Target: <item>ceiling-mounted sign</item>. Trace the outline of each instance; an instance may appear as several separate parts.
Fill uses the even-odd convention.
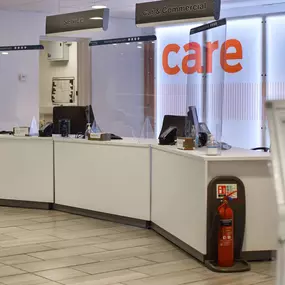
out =
[[[73,13],[55,15],[46,17],[46,35],[53,34],[63,33],[87,30],[104,30],[104,31],[108,29],[109,15],[109,9],[106,8],[102,9],[95,9]]]
[[[98,46],[102,45],[119,44],[126,43],[145,42],[153,42],[157,40],[156,36],[154,35],[150,35],[148,36],[139,36],[122,38],[106,39],[105,40],[91,41],[89,44],[89,46]]]
[[[0,51],[20,51],[37,50],[43,50],[44,48],[44,46],[42,45],[22,45],[20,46],[0,46]]]
[[[220,14],[221,0],[164,0],[160,1],[150,2],[136,4],[136,26],[154,26],[164,24],[171,22],[177,22],[175,23],[184,22],[196,21],[219,20]]]

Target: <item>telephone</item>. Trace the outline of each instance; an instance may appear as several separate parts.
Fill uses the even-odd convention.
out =
[[[42,137],[52,137],[53,131],[53,123],[48,123],[44,125],[39,131],[39,136]]]
[[[171,126],[170,125],[159,137],[159,144],[162,145],[174,145],[176,141],[177,137],[177,127]]]

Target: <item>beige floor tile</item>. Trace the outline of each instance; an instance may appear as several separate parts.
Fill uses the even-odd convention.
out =
[[[54,281],[58,281],[66,279],[71,279],[77,277],[85,276],[89,275],[85,273],[71,268],[59,268],[61,269],[56,269],[39,272],[35,273],[40,276],[48,279]]]
[[[13,267],[9,266],[1,266],[0,269],[0,277],[2,277],[14,275],[25,273],[24,271],[23,273],[23,271]]]
[[[228,274],[226,277],[224,274],[220,274],[215,277],[205,280],[197,282],[182,284],[185,285],[236,285],[252,285],[254,284],[263,285],[263,282],[267,282],[270,280],[268,276],[262,275],[255,273],[251,273],[249,272],[245,274],[244,273]],[[209,277],[209,275],[206,276]],[[268,285],[270,284],[265,284]]]
[[[3,241],[7,241],[8,240],[9,241],[16,238],[11,237],[9,234],[0,234],[0,242]]]
[[[112,285],[118,282],[125,282],[130,280],[134,280],[146,277],[146,275],[128,270],[119,270],[117,271],[111,272],[83,277],[75,278],[67,280],[65,280],[59,281],[63,284],[68,285],[105,285],[112,284]]]
[[[205,277],[201,274],[191,272],[191,270],[187,270],[189,271],[181,271],[179,272],[160,275],[159,276],[149,277],[133,281],[123,282],[124,284],[129,285],[177,285],[184,284],[192,282],[196,282],[205,279]]]
[[[43,252],[35,253],[30,254],[30,256],[45,260],[54,259],[72,256],[88,254],[89,253],[95,253],[102,252],[105,250],[95,247],[97,246],[91,245],[86,245],[88,246],[75,247],[71,247],[63,249],[52,250]]]
[[[273,277],[273,279],[271,279],[267,281],[256,284],[257,285],[276,285],[276,281]]]
[[[126,248],[118,250],[110,251],[105,251],[100,253],[96,253],[85,255],[84,256],[92,259],[95,261],[105,261],[109,260],[122,259],[132,257],[136,257],[136,256],[149,254],[154,252],[154,250],[142,247],[134,247],[132,248]]]
[[[108,239],[111,241],[116,241],[133,239],[140,238],[148,237],[152,237],[157,236],[152,230],[148,230],[142,229],[140,230],[134,231],[122,233],[110,235],[108,235]]]
[[[0,280],[1,284],[10,285],[35,285],[39,284],[41,285],[46,282],[49,281],[44,278],[37,276],[33,274],[21,274],[19,275],[4,277],[0,278]]]
[[[196,261],[192,259],[186,259],[188,260],[175,261],[164,263],[151,265],[139,267],[137,268],[132,268],[132,270],[138,272],[153,276],[166,274],[180,271],[189,270],[194,268],[201,267],[202,265]]]
[[[19,227],[7,227],[3,228],[0,228],[0,233],[3,234],[11,233],[16,232],[29,232],[29,230],[23,229]]]
[[[142,259],[136,258],[130,258],[126,259],[122,259],[118,260],[106,261],[90,264],[79,266],[74,267],[75,269],[91,274],[97,274],[102,273],[119,270],[128,269],[135,267],[151,264],[151,262]]]
[[[192,258],[187,254],[179,250],[172,250],[174,251],[170,251],[164,252],[156,253],[148,255],[140,256],[139,257],[144,259],[156,262],[167,262],[180,260]]]
[[[31,230],[48,229],[48,228],[59,227],[70,226],[79,224],[77,220],[68,220],[66,221],[56,221],[45,223],[41,223],[33,222],[33,224],[21,225],[21,228]]]
[[[29,225],[21,226],[21,228],[25,230],[29,230],[31,231],[44,229],[55,228],[56,226],[55,222],[51,222],[47,223],[37,223]]]
[[[62,212],[30,209],[0,207],[0,285],[122,285],[259,285],[275,285],[275,262],[252,263],[252,271],[238,274],[220,274],[209,271],[173,245],[152,231],[95,219],[77,216]]]
[[[27,220],[23,220],[15,219],[17,220],[9,221],[5,221],[1,220],[0,224],[0,228],[7,227],[15,227],[29,225],[35,225],[39,223],[33,221]]]
[[[30,220],[40,223],[45,223],[59,221],[71,220],[75,220],[82,219],[82,217],[74,215],[74,216],[61,215],[59,216],[43,217],[33,218]]]
[[[0,257],[3,257],[17,255],[25,254],[50,250],[50,248],[42,245],[26,245],[24,246],[18,246],[2,249],[4,248],[1,248],[0,253]]]
[[[58,242],[45,243],[44,245],[53,249],[59,249],[77,246],[81,246],[88,245],[104,243],[108,242],[107,238],[99,237],[90,237],[86,238],[82,238],[69,240],[57,241]]]
[[[18,264],[31,262],[40,261],[40,259],[27,255],[12,255],[14,256],[2,257],[0,259],[0,263],[2,263],[6,265],[16,265]]]
[[[271,276],[276,276],[276,263],[274,262],[255,262],[251,263],[251,270],[255,272]]]
[[[68,233],[60,234],[56,234],[53,236],[63,239],[67,239],[67,240],[71,239],[75,239],[96,236],[101,236],[111,234],[117,233],[116,232],[114,229],[110,228],[104,228],[102,229],[94,229],[82,231],[76,231]]]
[[[34,237],[41,237],[49,235],[50,236],[54,235],[58,233],[69,233],[71,232],[65,229],[57,228],[53,227],[53,228],[44,229],[36,230],[30,231],[32,230],[27,230],[24,232],[17,232],[9,233],[5,234],[15,238],[19,238],[24,239]]]
[[[68,226],[63,227],[69,230],[75,231],[97,229],[109,228],[113,228],[117,226],[118,225],[109,222],[94,220],[92,221],[80,220],[80,224],[79,221],[76,225]]]
[[[35,272],[48,270],[53,269],[61,268],[86,264],[94,262],[94,261],[85,257],[77,256],[73,256],[71,257],[56,259],[54,259],[46,261],[42,261],[29,263],[17,265],[15,265],[15,267],[23,270],[29,272]]]
[[[139,231],[143,228],[137,227],[136,227],[128,225],[124,225],[116,224],[116,230],[121,233],[135,231]]]
[[[157,243],[149,245],[143,246],[143,247],[154,251],[155,252],[161,252],[166,251],[177,250],[178,248],[174,245],[170,243],[164,242],[162,243]]]
[[[28,237],[29,238],[14,239],[6,241],[1,241],[0,243],[0,247],[6,248],[9,247],[21,246],[28,245],[32,245],[41,244],[47,242],[57,241],[59,240],[58,238],[53,236],[41,235],[42,236]]]
[[[61,284],[56,282],[50,281],[46,282],[48,283],[41,283],[38,285],[58,285]]]
[[[101,244],[98,245],[98,247],[108,250],[113,250],[127,248],[135,247],[153,244],[158,243],[162,243],[164,242],[161,237],[151,237],[149,238],[142,238],[126,240],[121,241],[117,241]]]

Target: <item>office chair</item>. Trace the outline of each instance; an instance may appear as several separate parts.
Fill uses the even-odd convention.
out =
[[[270,148],[266,147],[257,147],[250,150],[258,151],[269,152],[270,152]]]

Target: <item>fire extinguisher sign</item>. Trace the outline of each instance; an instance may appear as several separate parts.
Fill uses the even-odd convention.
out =
[[[221,199],[225,196],[231,194],[229,193],[236,192],[231,195],[232,200],[233,199],[238,199],[237,184],[217,184],[216,187],[216,191],[217,199]]]

